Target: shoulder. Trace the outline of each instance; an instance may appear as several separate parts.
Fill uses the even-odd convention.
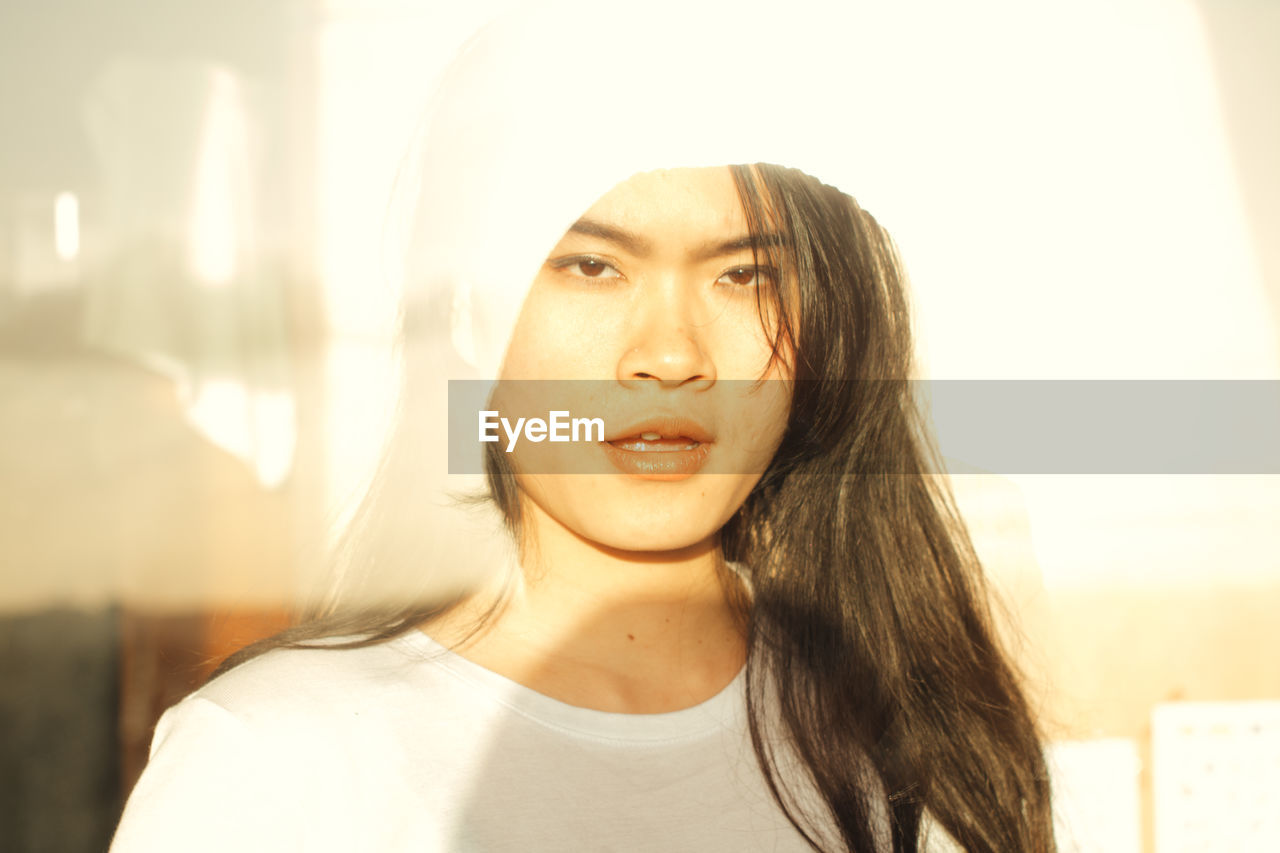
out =
[[[193,703],[206,702],[218,707],[248,724],[261,725],[282,717],[295,721],[309,717],[354,714],[403,689],[404,685],[423,677],[423,656],[414,654],[402,641],[396,640],[352,648],[343,647],[343,643],[356,638],[335,638],[318,642],[312,647],[274,649],[245,662],[214,679],[187,697]]]
[[[431,695],[437,677],[424,654],[397,640],[351,648],[342,644],[356,638],[332,638],[304,648],[286,647],[270,650],[218,676],[167,710],[158,722],[151,747],[153,763],[164,753],[189,753],[187,759],[208,753],[225,765],[227,755],[247,746],[261,756],[297,745],[300,751],[318,752],[339,735],[350,736],[424,694]]]
[[[156,726],[148,766],[130,796],[113,844],[112,851],[317,849],[316,836],[331,841],[343,837],[345,822],[337,817],[352,812],[370,778],[396,770],[400,760],[394,735],[403,727],[387,724],[408,716],[407,708],[423,706],[421,690],[430,691],[431,668],[409,647],[394,641],[360,648],[275,649],[226,672],[167,710]]]

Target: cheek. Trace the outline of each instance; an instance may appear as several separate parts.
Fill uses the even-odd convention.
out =
[[[546,371],[562,354],[558,351],[565,338],[558,315],[548,310],[548,306],[534,294],[530,294],[522,310],[508,346],[504,374],[509,378],[535,378],[547,375]]]
[[[620,332],[608,311],[602,311],[598,301],[585,296],[560,294],[554,288],[535,285],[525,302],[508,346],[503,376],[510,379],[580,378],[586,376],[612,376],[612,371],[605,362],[610,341],[616,341]]]
[[[737,393],[728,409],[732,414],[725,420],[729,426],[725,433],[726,444],[733,449],[734,464],[740,466],[733,472],[762,474],[769,465],[781,443],[789,422],[793,396],[791,381],[784,374],[782,363],[775,362],[761,381],[733,383]]]
[[[782,367],[789,362],[789,352],[785,341],[780,342],[779,360],[773,358],[773,330],[763,322],[753,299],[740,296],[738,304],[729,306],[707,330],[708,343],[714,353],[720,377],[733,379],[787,378],[790,372]]]

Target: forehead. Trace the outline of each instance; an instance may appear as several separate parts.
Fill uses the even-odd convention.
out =
[[[607,223],[658,238],[668,237],[692,240],[707,234],[742,233],[746,232],[746,219],[736,185],[728,167],[663,169],[637,174],[611,189],[586,211],[584,218]]]

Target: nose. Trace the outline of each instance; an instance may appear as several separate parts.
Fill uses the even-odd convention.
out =
[[[657,286],[643,289],[639,303],[633,310],[623,353],[617,364],[617,378],[624,386],[654,379],[667,386],[710,385],[716,380],[715,366],[708,349],[707,318],[700,318],[691,303],[693,299],[677,282],[669,281]]]

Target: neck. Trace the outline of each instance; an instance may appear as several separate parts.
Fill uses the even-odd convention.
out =
[[[526,534],[521,548],[522,568],[511,580],[506,602],[486,627],[456,648],[459,653],[526,686],[575,705],[619,712],[650,713],[675,710],[705,701],[729,683],[742,666],[745,644],[737,602],[741,583],[722,560],[717,540],[711,539],[678,550],[661,552],[623,552],[581,538],[529,502],[524,518]],[[466,621],[483,613],[498,599],[496,588],[480,592],[444,623],[427,626],[428,632],[447,644]]]

